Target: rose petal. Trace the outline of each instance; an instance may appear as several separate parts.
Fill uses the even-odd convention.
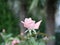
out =
[[[35,24],[34,29],[38,29],[42,21],[41,19],[40,21]]]

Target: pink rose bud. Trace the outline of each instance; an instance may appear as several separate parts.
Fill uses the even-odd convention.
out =
[[[14,45],[20,43],[20,40],[15,39],[12,41],[12,45]]]

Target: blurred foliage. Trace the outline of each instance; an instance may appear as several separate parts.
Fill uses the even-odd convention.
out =
[[[56,45],[60,45],[60,33],[56,33]]]
[[[12,14],[11,9],[10,11],[7,3],[7,0],[0,0],[0,32],[4,29],[5,29],[7,33],[12,33],[16,34],[19,33],[19,29],[17,25],[18,20],[14,18],[13,13]]]
[[[18,35],[14,37],[13,38],[11,33],[9,34],[4,33],[6,32],[1,32],[0,34],[3,40],[1,44],[0,42],[1,45],[7,45],[5,44],[11,45],[13,40],[14,40],[18,41],[16,40],[21,41],[17,44],[22,45],[45,45],[45,41],[49,41],[47,40],[48,38],[49,40],[48,36],[47,39],[46,39],[44,40],[43,38],[46,38],[44,37],[37,39],[37,37],[35,37],[39,34],[34,34],[34,35],[36,36],[32,36],[33,34],[31,35],[28,36],[26,33],[26,36],[24,32],[23,34],[25,35]],[[44,33],[39,35],[42,35],[40,36],[46,35]],[[37,33],[38,33],[38,32],[37,31]],[[14,42],[13,41],[13,43],[14,43]],[[16,42],[15,41],[15,43],[16,43]]]
[[[1,45],[7,45],[5,44],[11,45],[13,42],[13,44],[22,45],[44,45],[50,40],[55,40],[55,37],[53,36],[47,36],[49,37],[45,36],[45,37],[43,36],[47,34],[43,33],[41,33],[39,34],[43,37],[38,39],[37,36],[39,35],[37,31],[36,34],[28,35],[29,31],[27,34],[23,33],[25,35],[18,35],[14,37],[13,38],[11,33],[9,34],[4,33],[6,32],[1,32],[0,34],[3,40],[1,44],[0,42]],[[33,33],[32,31],[31,33]],[[33,36],[34,35],[36,36]]]
[[[42,10],[45,6],[46,0],[33,0],[31,3],[30,8],[29,6],[29,11],[34,10],[37,6],[40,10],[41,7]]]

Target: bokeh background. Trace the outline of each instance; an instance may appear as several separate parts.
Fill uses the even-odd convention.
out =
[[[56,38],[56,40],[51,40],[46,44],[49,45],[60,45],[60,27],[59,29],[60,25],[60,0],[0,0],[0,31],[1,33],[4,28],[7,34],[11,33],[15,34],[12,36],[15,36],[19,34],[21,33],[19,32],[24,32],[25,30],[25,29],[21,23],[21,21],[25,19],[25,18],[29,18],[30,17],[35,20],[38,21],[38,20],[42,20],[42,22],[40,28],[36,31],[40,30],[38,31],[48,34],[50,36],[55,36]],[[2,41],[0,36],[0,38],[0,44]]]

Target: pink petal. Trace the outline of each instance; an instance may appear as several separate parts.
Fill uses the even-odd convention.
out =
[[[24,23],[28,23],[33,19],[30,18],[25,18]]]
[[[40,21],[35,24],[34,29],[38,29],[42,21],[41,19]]]
[[[20,43],[20,41],[15,39],[12,41],[12,45],[15,45],[16,43]]]
[[[28,21],[28,18],[25,18],[24,22]]]

